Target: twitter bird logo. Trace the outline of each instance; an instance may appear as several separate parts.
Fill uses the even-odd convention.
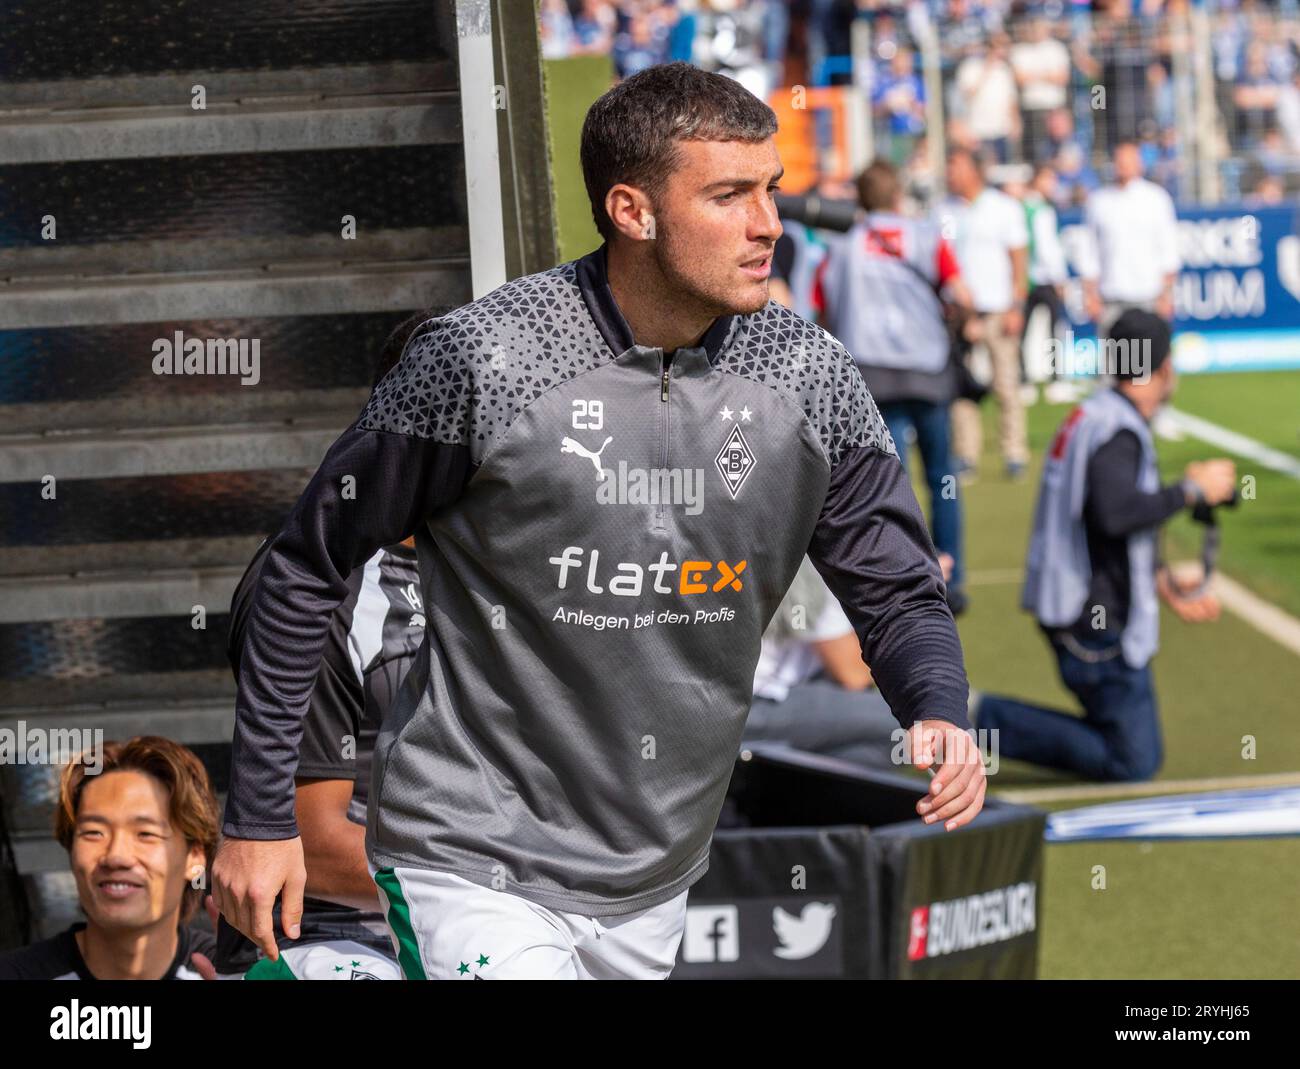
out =
[[[773,928],[780,944],[773,952],[782,959],[795,960],[807,958],[818,952],[826,944],[837,910],[834,904],[813,902],[804,906],[798,917],[777,906],[772,911]]]

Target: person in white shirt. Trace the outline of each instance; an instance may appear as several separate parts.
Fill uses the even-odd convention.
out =
[[[1289,154],[1300,156],[1300,64],[1297,64],[1290,82],[1280,87],[1277,94],[1276,111],[1276,122],[1284,137]]]
[[[1053,110],[1066,107],[1071,68],[1069,52],[1062,42],[1051,36],[1049,20],[1038,18],[1030,23],[1026,40],[1015,45],[1011,50],[1010,61],[1020,93],[1020,105],[1023,134],[1023,158],[1032,163],[1053,154],[1047,133],[1047,117]]]
[[[1176,212],[1172,199],[1162,187],[1144,178],[1139,145],[1127,140],[1116,145],[1114,156],[1115,183],[1090,194],[1084,212],[1084,237],[1079,250],[1079,272],[1083,280],[1086,312],[1097,324],[1098,335],[1103,337],[1125,308],[1134,307],[1155,313],[1170,321],[1174,314],[1174,284],[1181,265]]]
[[[1059,378],[1063,368],[1050,359],[1048,342],[1059,337],[1059,325],[1065,318],[1062,290],[1067,277],[1066,257],[1058,233],[1058,221],[1053,202],[1056,194],[1057,178],[1055,170],[1050,164],[1042,163],[1035,168],[1031,181],[1021,195],[1029,235],[1028,258],[1028,278],[1029,290],[1025,305],[1022,344],[1028,376],[1032,383],[1050,380],[1044,392],[1049,402],[1060,403],[1077,399],[1075,388]]]
[[[1027,249],[1029,237],[1024,210],[1016,200],[986,185],[981,163],[969,149],[955,148],[948,153],[947,172],[948,197],[939,204],[937,214],[944,235],[952,243],[974,307],[979,316],[992,368],[992,385],[999,407],[1000,446],[1009,478],[1023,477],[1029,458],[1023,401],[1020,394],[1022,310],[1027,294]],[[960,399],[953,404],[953,451],[960,467],[974,473],[982,450],[982,428],[977,404]]]
[[[985,55],[973,54],[962,60],[957,69],[955,83],[966,132],[987,150],[995,154],[998,162],[1005,163],[1009,160],[1011,143],[1020,135],[1020,117],[1015,76],[1007,59],[1008,52],[1005,35],[997,35],[991,41]]]
[[[842,759],[865,767],[898,770],[892,758],[901,731],[884,698],[873,685],[870,669],[862,660],[861,645],[841,607],[811,562],[806,557],[763,637],[754,683],[754,698],[742,738],[742,746],[759,742],[783,744],[803,751]],[[952,557],[941,553],[938,558],[946,582],[951,573]]]

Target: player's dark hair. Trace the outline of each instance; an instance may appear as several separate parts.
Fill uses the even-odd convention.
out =
[[[1107,339],[1111,346],[1126,345],[1128,360],[1113,360],[1113,365],[1105,368],[1121,381],[1129,381],[1155,374],[1167,360],[1171,346],[1171,332],[1169,324],[1161,317],[1151,312],[1135,308],[1128,308],[1116,319],[1107,333]]]
[[[857,180],[857,187],[860,205],[866,211],[891,211],[895,208],[901,192],[901,185],[897,169],[890,161],[877,158],[862,171]]]
[[[762,142],[776,133],[778,120],[770,107],[734,80],[679,61],[650,67],[614,86],[591,105],[582,127],[580,154],[582,169],[596,227],[603,239],[610,240],[616,231],[603,205],[609,188],[621,183],[639,187],[654,201],[680,162],[679,142],[692,140]]]

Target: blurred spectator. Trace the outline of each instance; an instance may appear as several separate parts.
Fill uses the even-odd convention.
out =
[[[1080,244],[1079,272],[1083,279],[1087,314],[1097,323],[1099,335],[1105,336],[1110,325],[1124,309],[1134,307],[1154,312],[1169,321],[1174,316],[1173,287],[1181,264],[1176,214],[1172,198],[1163,188],[1144,178],[1139,147],[1129,140],[1117,146],[1114,155],[1115,183],[1090,195],[1084,213],[1084,239]]]
[[[638,11],[629,17],[626,29],[614,36],[613,57],[618,75],[623,78],[629,77],[649,67],[665,62],[667,53],[667,34],[660,32],[660,27],[650,14]]]
[[[1101,86],[1105,95],[1092,102],[1094,116],[1100,119],[1105,145],[1110,152],[1119,141],[1136,139],[1141,120],[1150,117],[1151,107],[1147,84],[1147,71],[1152,55],[1139,21],[1126,18],[1125,4],[1112,4],[1095,13],[1093,38],[1090,47],[1079,47],[1075,53],[1075,60],[1085,75]]]
[[[698,30],[698,23],[695,11],[695,0],[670,0],[663,8],[663,20],[668,27],[667,54],[667,62],[680,61],[691,62],[694,55],[694,43]]]
[[[609,54],[612,49],[618,19],[614,4],[607,0],[581,0],[581,7],[573,22],[576,45],[573,54]]]
[[[1159,130],[1153,149],[1149,171],[1153,180],[1165,189],[1176,202],[1182,194],[1184,179],[1184,161],[1181,153],[1176,128]]]
[[[1280,128],[1275,125],[1270,125],[1263,132],[1251,156],[1254,163],[1269,175],[1278,176],[1285,175],[1293,169],[1297,162],[1287,146]]]
[[[699,31],[695,48],[695,62],[705,69],[724,74],[737,80],[755,95],[764,98],[770,93],[769,72],[764,59],[765,32],[763,22],[766,7],[762,0],[709,0],[707,8],[701,11],[698,20]]]
[[[1083,150],[1082,142],[1076,132],[1074,117],[1068,107],[1061,107],[1050,111],[1045,118],[1045,135],[1040,148],[1041,155],[1030,162],[1041,162],[1045,159],[1052,159],[1068,146],[1073,146]]]
[[[876,160],[860,174],[857,185],[858,202],[866,215],[832,245],[819,271],[815,300],[826,328],[843,343],[861,369],[906,467],[909,462],[908,438],[914,432],[929,489],[931,529],[936,546],[955,561],[948,596],[955,614],[964,608],[961,511],[951,450],[950,409],[958,387],[950,356],[952,345],[941,294],[967,310],[972,301],[962,281],[954,251],[931,220],[910,220],[901,215],[902,185],[898,170],[886,160]]]
[[[1040,163],[1022,197],[1028,235],[1028,294],[1025,305],[1022,345],[1028,363],[1035,373],[1029,378],[1051,378],[1045,394],[1052,403],[1074,399],[1072,390],[1063,383],[1059,361],[1042,359],[1040,355],[1030,354],[1025,344],[1038,320],[1046,319],[1045,339],[1051,340],[1059,338],[1059,325],[1065,318],[1062,293],[1067,274],[1065,255],[1059,238],[1056,213],[1053,204],[1056,191],[1056,173],[1050,165]],[[1044,332],[1037,331],[1036,336],[1044,337]]]
[[[942,38],[945,46],[956,54],[968,54],[983,46],[989,31],[997,26],[989,22],[987,9],[976,0],[948,0],[946,9],[940,17]]]
[[[1008,43],[1005,35],[999,33],[990,42],[985,54],[976,53],[963,59],[956,72],[955,86],[960,104],[959,115],[969,136],[1001,163],[1009,161],[1011,143],[1019,138],[1021,125],[1015,77],[1008,61]]]
[[[1277,124],[1283,135],[1289,153],[1293,156],[1300,156],[1300,67],[1296,68],[1289,83],[1279,87],[1275,108]]]
[[[905,205],[909,212],[929,211],[937,195],[939,179],[932,164],[928,136],[923,136],[914,143],[912,152],[904,166],[904,185]]]
[[[98,774],[89,773],[90,761],[72,761],[61,771],[55,837],[67,852],[85,920],[52,938],[0,956],[0,979],[75,980],[214,979],[212,935],[187,927],[200,908],[218,835],[217,803],[207,772],[193,751],[164,737],[143,736],[104,745]]]
[[[539,13],[539,33],[541,52],[544,59],[564,58],[574,53],[576,46],[573,20],[566,0],[542,0]]]
[[[1027,295],[1027,248],[1029,237],[1021,204],[986,184],[982,164],[972,152],[956,148],[948,154],[947,185],[950,196],[939,205],[938,216],[942,231],[952,241],[964,280],[983,325],[983,338],[992,364],[993,388],[999,407],[1000,445],[1008,477],[1019,478],[1026,470],[1028,451],[1024,409],[1020,393],[1022,309]],[[968,400],[958,400],[953,407],[954,448],[959,468],[974,473],[982,451],[982,428],[978,406]]]
[[[914,58],[912,50],[903,48],[895,53],[888,73],[879,79],[874,89],[872,102],[875,112],[886,119],[884,151],[892,162],[900,164],[907,159],[913,144],[925,131],[925,92],[923,80],[914,68]]]
[[[1255,172],[1248,184],[1249,191],[1244,198],[1245,205],[1249,207],[1266,207],[1279,205],[1285,203],[1285,188],[1281,179],[1275,175]]]
[[[1265,129],[1273,125],[1280,85],[1269,67],[1266,46],[1260,41],[1252,41],[1247,48],[1244,66],[1237,80],[1233,93],[1236,135],[1245,146],[1253,145],[1261,138]]]
[[[1030,22],[1027,38],[1011,49],[1011,63],[1020,92],[1020,104],[1023,127],[1022,159],[1034,163],[1042,158],[1043,147],[1047,139],[1047,120],[1052,111],[1066,108],[1069,102],[1067,94],[1071,72],[1071,63],[1068,48],[1051,34],[1051,25],[1046,18],[1038,17]]]
[[[773,88],[786,85],[785,62],[791,27],[789,0],[757,0],[761,7],[763,34],[763,57],[768,66],[768,84]],[[689,55],[684,57],[674,57],[690,59]]]
[[[1072,207],[1081,206],[1100,183],[1098,176],[1089,164],[1082,148],[1075,142],[1066,142],[1054,160],[1058,178],[1057,187],[1057,204],[1062,210]]]
[[[1151,101],[1152,125],[1157,129],[1173,129],[1176,125],[1177,121],[1175,92],[1169,69],[1163,61],[1157,60],[1149,64],[1147,71],[1147,83]]]

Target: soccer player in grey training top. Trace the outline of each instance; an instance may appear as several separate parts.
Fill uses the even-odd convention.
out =
[[[375,745],[365,845],[405,977],[666,977],[682,934],[687,889],[702,876],[748,710],[762,632],[807,553],[843,607],[918,767],[936,770],[917,813],[951,831],[972,821],[984,803],[985,775],[966,715],[968,683],[934,548],[889,433],[849,353],[830,335],[768,299],[767,281],[780,226],[773,198],[781,175],[773,111],[734,81],[678,63],[651,68],[610,89],[586,115],[581,164],[603,246],[581,259],[517,279],[419,328],[358,418],[333,444],[267,554],[248,624],[240,675],[231,781],[213,893],[226,918],[275,958],[272,906],[280,895],[283,930],[295,939],[305,880],[292,788],[298,741],[332,608],[345,596],[345,577],[379,548],[415,534],[426,620],[425,641]]]

